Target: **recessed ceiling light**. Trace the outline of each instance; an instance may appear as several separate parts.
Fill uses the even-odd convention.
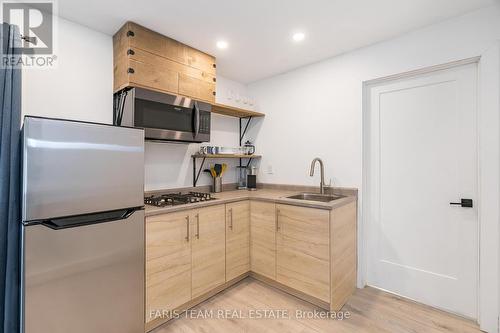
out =
[[[228,48],[228,42],[223,40],[219,40],[218,42],[217,40],[216,46],[220,49],[224,49]]]
[[[296,32],[298,33],[294,33],[292,37],[295,42],[299,42],[303,40],[304,40],[305,36],[305,34],[301,32]]]

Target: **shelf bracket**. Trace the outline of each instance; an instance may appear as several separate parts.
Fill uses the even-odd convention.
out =
[[[242,146],[242,142],[245,135],[247,131],[249,125],[252,119],[252,116],[245,118],[239,118],[239,145]],[[239,168],[241,168],[243,167],[242,160],[240,157],[239,162]],[[244,130],[242,125],[243,123],[243,119],[247,119],[246,126],[245,124]],[[249,165],[252,159],[250,158],[248,162],[246,167],[248,168]]]
[[[241,147],[243,139],[247,131],[249,125],[252,119],[252,116],[251,116],[247,118],[241,118],[239,119],[239,123],[240,145]],[[246,125],[245,126],[242,132],[242,119],[247,119]]]
[[[196,163],[196,157],[192,157],[193,159],[193,187],[196,187],[200,176],[204,166],[204,163],[206,159],[206,157],[203,157],[199,170],[197,170]]]

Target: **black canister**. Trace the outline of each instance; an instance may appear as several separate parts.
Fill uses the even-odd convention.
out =
[[[256,190],[257,188],[257,170],[255,166],[251,166],[249,169],[249,171],[247,177],[247,186],[248,190]]]

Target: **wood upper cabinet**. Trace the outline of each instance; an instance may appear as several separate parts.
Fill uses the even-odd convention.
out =
[[[328,210],[317,209],[286,205],[277,205],[277,255],[276,278],[278,282],[319,299],[330,304],[330,234],[329,229],[330,215]]]
[[[191,218],[192,240],[191,248],[192,250],[192,297],[194,298],[203,294],[225,283],[225,205],[217,205],[204,208],[194,211]]]
[[[216,78],[216,61],[214,57],[167,37],[132,22],[127,22],[113,37],[114,69],[114,92],[129,86],[140,87],[157,91],[182,95],[215,104]]]
[[[247,200],[226,205],[226,281],[229,281],[249,271],[250,267],[250,202]]]
[[[150,322],[163,311],[173,310],[191,300],[191,244],[188,238],[189,211],[183,212],[146,217],[146,322]]]
[[[251,270],[252,271],[274,280],[276,279],[276,205],[272,203],[256,201],[251,201],[251,216],[250,227],[251,241],[250,248]]]

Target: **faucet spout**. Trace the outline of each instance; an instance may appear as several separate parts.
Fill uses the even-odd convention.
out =
[[[324,166],[323,161],[319,158],[314,158],[311,164],[310,172],[310,176],[313,177],[314,175],[316,161],[317,162],[320,164],[321,181],[320,182],[320,193],[323,194],[324,194],[325,181],[324,180]]]

